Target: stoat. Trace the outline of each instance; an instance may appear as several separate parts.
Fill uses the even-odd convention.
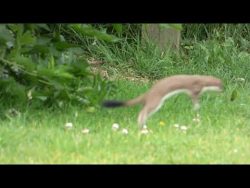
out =
[[[212,76],[198,75],[177,75],[173,76],[167,77],[156,82],[149,91],[133,99],[125,101],[108,100],[103,102],[103,106],[111,108],[116,107],[120,107],[131,106],[142,103],[143,107],[138,116],[138,122],[140,129],[145,125],[148,118],[150,116],[154,113],[160,109],[165,100],[176,94],[181,93],[185,93],[189,95],[192,100],[195,110],[198,110],[200,108],[199,101],[199,97],[203,92],[208,91],[215,91],[220,92],[223,88],[221,80],[217,78]]]

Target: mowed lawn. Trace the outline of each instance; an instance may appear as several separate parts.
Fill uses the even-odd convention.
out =
[[[150,130],[148,134],[143,134],[139,132],[137,125],[137,116],[141,106],[136,106],[128,108],[106,109],[104,108],[96,109],[96,112],[87,112],[82,108],[72,108],[54,112],[49,112],[44,109],[36,110],[27,109],[18,116],[0,122],[0,163],[4,164],[8,163],[20,163],[53,164],[57,163],[98,164],[195,164],[223,164],[250,163],[250,89],[249,84],[245,84],[241,87],[235,83],[229,84],[225,87],[224,93],[218,94],[211,92],[205,93],[201,98],[201,108],[199,112],[199,119],[193,110],[191,101],[184,93],[169,99],[160,110],[149,119],[147,125]],[[117,81],[118,92],[111,98],[125,100],[136,96],[146,91],[151,85],[127,81]],[[235,100],[231,101],[231,94],[236,87],[237,95]],[[121,127],[116,131],[112,130],[112,125],[117,122]],[[66,122],[74,124],[71,129],[65,129]]]

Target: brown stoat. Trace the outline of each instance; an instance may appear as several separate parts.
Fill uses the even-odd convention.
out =
[[[160,109],[165,100],[176,94],[181,93],[185,93],[189,95],[192,100],[195,110],[198,110],[200,108],[199,101],[199,97],[203,92],[208,91],[222,91],[222,81],[219,79],[212,76],[198,75],[177,75],[173,76],[167,77],[156,82],[149,91],[133,99],[125,101],[108,100],[103,102],[103,106],[112,108],[114,107],[131,106],[142,103],[143,107],[139,114],[138,118],[138,122],[140,129],[144,126],[148,117]]]

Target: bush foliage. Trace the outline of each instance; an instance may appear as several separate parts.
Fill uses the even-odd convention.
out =
[[[83,56],[83,49],[80,44],[79,39],[84,37],[111,42],[115,42],[119,39],[113,35],[108,34],[95,28],[90,25],[78,24],[25,24],[2,24],[0,27],[0,97],[3,105],[6,104],[14,106],[24,106],[29,105],[34,106],[63,107],[69,104],[74,104],[88,106],[93,106],[98,103],[106,94],[112,90],[111,83],[102,79],[99,75],[95,75],[90,72],[86,57]]]

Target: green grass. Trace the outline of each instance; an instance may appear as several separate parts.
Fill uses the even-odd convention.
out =
[[[212,93],[205,93],[201,98],[201,107],[200,112],[201,120],[199,125],[192,120],[197,115],[193,110],[191,101],[184,93],[170,98],[159,111],[148,120],[147,126],[153,132],[144,136],[139,133],[137,125],[137,116],[140,110],[140,106],[113,109],[97,108],[96,112],[88,113],[84,108],[72,107],[62,110],[50,111],[45,108],[37,109],[28,108],[21,112],[20,116],[11,117],[0,121],[0,163],[52,163],[111,164],[191,164],[229,164],[250,163],[250,76],[250,59],[248,38],[240,38],[236,31],[238,39],[223,37],[219,39],[211,35],[207,41],[183,41],[179,55],[171,52],[162,53],[152,45],[141,46],[137,38],[133,44],[125,42],[118,44],[97,44],[89,47],[89,52],[92,58],[106,62],[100,67],[94,67],[108,72],[108,77],[116,83],[117,92],[107,97],[107,99],[118,99],[125,100],[135,97],[144,92],[151,86],[153,80],[169,75],[180,74],[204,74],[217,76],[224,81],[224,92],[220,94]],[[186,133],[174,127],[175,124],[184,125],[188,128]],[[72,122],[74,126],[72,130],[65,130],[64,126],[66,122]],[[121,128],[117,132],[112,131],[112,123],[119,123]],[[129,129],[127,135],[120,133],[123,128]],[[89,134],[82,134],[84,127],[90,130]],[[237,93],[235,100],[230,100],[234,93]],[[0,108],[1,114],[9,109]],[[236,80],[243,77],[245,81]],[[242,39],[244,43],[237,43]],[[164,121],[164,125],[159,124]],[[132,78],[136,78],[134,82]]]
[[[97,113],[87,113],[78,108],[73,108],[59,112],[59,111],[52,113],[44,110],[36,111],[27,110],[26,112],[12,119],[0,122],[0,163],[61,163],[122,164],[135,163],[172,164],[195,163],[199,164],[244,163],[250,163],[250,111],[248,107],[250,104],[249,85],[238,88],[238,96],[234,102],[229,101],[232,90],[236,87],[232,85],[227,86],[224,94],[207,93],[203,95],[201,103],[202,107],[200,111],[201,121],[199,125],[192,120],[195,115],[190,99],[185,95],[175,96],[165,103],[161,110],[150,118],[148,122],[148,126],[153,132],[147,135],[140,135],[137,128],[136,120],[140,107],[120,108],[115,110],[105,109],[99,109]],[[116,83],[120,90],[114,97],[118,99],[127,99],[145,91],[150,86],[148,85],[125,81],[120,81]],[[119,123],[122,128],[127,128],[129,132],[126,136],[120,131],[114,132],[111,128],[113,123]],[[65,122],[72,122],[75,127],[71,130],[65,131],[64,126]],[[182,125],[186,125],[188,129],[186,133],[174,127],[176,123]],[[82,128],[90,128],[89,134],[81,134]],[[159,121],[164,121],[165,125],[160,125]],[[78,116],[74,116],[77,111]]]

